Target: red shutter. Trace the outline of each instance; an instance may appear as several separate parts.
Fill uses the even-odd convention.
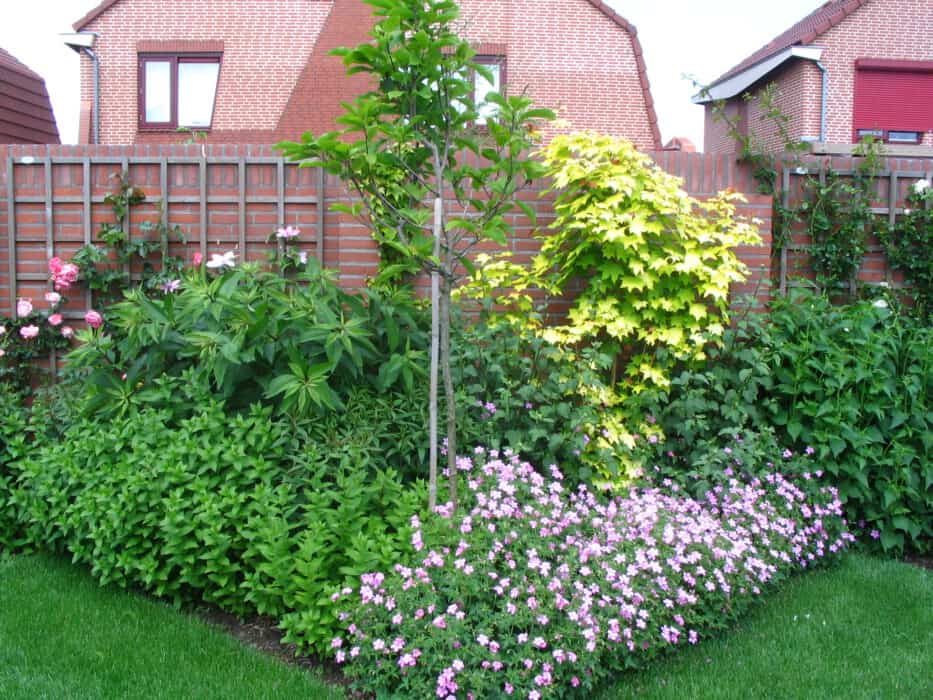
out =
[[[855,135],[859,129],[882,129],[886,130],[926,132],[933,129],[933,69],[928,62],[917,62],[916,66],[901,65],[888,67],[857,65],[853,125]]]

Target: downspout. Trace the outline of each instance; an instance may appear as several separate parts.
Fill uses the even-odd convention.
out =
[[[825,66],[818,60],[815,63],[821,74],[821,98],[820,121],[820,135],[819,140],[822,144],[826,142],[827,126],[827,110],[828,88],[828,72]]]
[[[100,65],[99,60],[96,54],[91,48],[85,47],[83,50],[88,57],[92,60],[94,68],[93,79],[93,92],[94,96],[92,122],[92,143],[96,144],[100,144],[100,125],[99,121],[100,103]]]

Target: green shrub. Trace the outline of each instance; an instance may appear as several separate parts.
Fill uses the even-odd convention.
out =
[[[28,411],[23,404],[23,396],[4,383],[0,383],[0,551],[17,547],[22,544],[21,530],[15,503],[12,497],[19,474],[17,460],[27,455],[30,449]]]
[[[669,391],[641,396],[640,411],[656,420],[657,429],[639,444],[642,467],[681,473],[699,483],[724,466],[723,449],[742,451],[743,470],[762,469],[777,445],[795,457],[810,451],[825,480],[838,486],[850,520],[875,537],[886,551],[930,550],[933,533],[933,417],[928,399],[933,393],[933,330],[893,310],[883,299],[836,307],[823,296],[800,294],[774,301],[771,312],[727,333],[722,350],[712,349],[709,364],[684,369],[675,377]],[[802,469],[793,458],[775,466],[790,473]]]
[[[578,349],[553,343],[503,317],[490,316],[475,323],[458,327],[455,337],[455,384],[458,390],[461,442],[465,445],[482,445],[497,449],[507,447],[528,460],[547,465],[559,463],[572,483],[587,482],[607,486],[630,482],[633,475],[626,470],[625,446],[631,439],[620,410],[620,398],[608,383],[614,357],[593,347]]]
[[[225,402],[229,410],[243,410],[258,401],[274,406],[278,412],[296,416],[321,415],[340,407],[349,390],[361,383],[383,390],[398,386],[411,390],[422,373],[426,337],[423,314],[409,293],[368,291],[355,295],[343,291],[312,261],[293,281],[249,265],[214,273],[199,269],[188,271],[174,290],[152,299],[139,290],[127,291],[126,300],[109,308],[106,331],[88,330],[80,336],[85,343],[67,356],[70,370],[86,378],[87,394],[85,413],[103,417],[123,414],[134,406],[166,407],[166,400],[183,410],[159,384],[189,372],[184,381],[198,383],[211,397]]]
[[[33,449],[20,463],[19,483],[13,498],[31,543],[71,553],[75,561],[86,563],[101,582],[142,588],[180,604],[204,600],[236,614],[260,613],[279,618],[300,608],[301,614],[286,617],[290,638],[318,651],[336,623],[331,594],[369,569],[390,566],[408,549],[409,521],[427,499],[423,485],[403,485],[394,471],[380,469],[350,445],[344,449],[305,444],[291,421],[272,418],[272,408],[256,406],[241,414],[230,415],[221,403],[188,393],[195,406],[190,416],[177,422],[169,410],[134,411],[106,422],[85,420],[74,423],[62,440]]]

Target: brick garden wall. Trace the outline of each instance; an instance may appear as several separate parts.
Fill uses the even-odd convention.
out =
[[[326,178],[316,169],[302,169],[280,160],[269,146],[179,145],[168,146],[140,145],[122,147],[92,146],[0,146],[0,312],[9,315],[17,297],[28,296],[37,301],[48,288],[47,260],[54,255],[69,259],[80,246],[96,240],[100,225],[114,222],[114,215],[102,198],[115,188],[114,176],[127,167],[131,182],[146,192],[147,201],[133,209],[128,228],[132,236],[140,236],[142,223],[163,221],[182,230],[188,242],[172,244],[172,253],[190,261],[196,250],[206,255],[236,249],[239,259],[264,260],[275,246],[269,237],[284,223],[302,228],[301,247],[338,273],[342,286],[359,287],[377,272],[378,251],[364,224],[347,215],[329,211],[334,202],[347,200],[347,193],[336,178]],[[683,178],[685,190],[700,198],[730,187],[739,192],[754,193],[754,182],[749,173],[730,157],[667,151],[653,154],[662,168]],[[748,202],[739,206],[741,215],[761,219],[762,245],[737,251],[752,270],[752,280],[735,291],[742,293],[757,289],[765,299],[770,285],[771,197],[746,193]],[[542,186],[531,187],[520,195],[537,210],[537,228],[521,213],[511,214],[515,234],[508,244],[518,261],[528,260],[539,248],[534,234],[553,220],[553,198],[541,195]],[[70,299],[66,315],[78,319],[89,304],[86,298]]]

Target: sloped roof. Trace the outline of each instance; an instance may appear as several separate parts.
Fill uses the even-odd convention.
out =
[[[872,0],[830,0],[818,8],[739,63],[711,83],[714,86],[793,46],[812,44],[817,38],[865,5]]]
[[[637,67],[639,84],[645,101],[648,119],[655,143],[655,147],[659,148],[661,144],[661,139],[657,115],[651,93],[641,44],[638,38],[636,28],[602,0],[586,0],[630,35]],[[74,30],[80,32],[95,19],[107,11],[120,0],[102,0],[99,5],[95,7],[73,25]]]
[[[0,143],[35,143],[44,144],[61,142],[44,79],[2,48],[0,48]]]

